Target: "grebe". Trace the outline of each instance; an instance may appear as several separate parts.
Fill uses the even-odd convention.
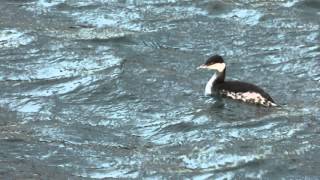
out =
[[[207,60],[204,64],[198,67],[198,69],[203,68],[218,71],[210,79],[207,83],[205,89],[205,95],[212,95],[216,94],[221,96],[243,101],[249,103],[266,106],[268,107],[273,106],[277,106],[269,94],[268,94],[259,87],[255,85],[249,83],[237,81],[225,81],[226,65],[222,57],[218,55],[214,55]]]

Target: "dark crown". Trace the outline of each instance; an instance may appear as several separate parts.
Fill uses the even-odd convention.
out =
[[[215,56],[211,56],[205,63],[205,65],[208,65],[206,66],[211,65],[217,63],[224,63],[224,62],[223,58],[219,55],[213,55]]]

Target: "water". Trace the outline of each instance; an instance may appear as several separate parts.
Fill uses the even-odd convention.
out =
[[[319,27],[320,23],[320,3],[316,0],[249,1],[245,0],[218,1],[164,0],[155,1],[51,0],[25,0],[15,1],[3,0],[0,4],[0,96],[0,179],[92,179],[96,178],[163,179],[294,179],[318,179],[320,175],[320,135],[319,73],[320,63]],[[201,64],[212,54],[222,54],[228,63],[227,78],[252,82],[262,87],[283,107],[270,109],[248,105],[230,100],[210,98],[203,95],[206,82],[211,77],[211,72],[195,70]]]

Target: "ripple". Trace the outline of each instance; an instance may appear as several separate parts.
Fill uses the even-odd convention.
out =
[[[54,8],[59,5],[64,3],[66,1],[64,0],[39,0],[35,2],[31,2],[24,4],[23,8],[24,7],[27,10],[38,13],[39,14],[45,13],[52,10],[52,8]]]
[[[66,0],[38,0],[37,5],[37,6],[44,7],[46,8],[55,6],[60,4],[64,2]]]
[[[79,174],[80,177],[93,178],[97,179],[112,178],[138,178],[139,174],[139,172],[132,172],[132,170],[130,169],[113,169],[115,170],[107,169],[109,170],[103,169],[99,169],[101,170],[96,170],[92,172]]]
[[[193,157],[191,158],[187,156],[182,156],[180,157],[183,161],[186,167],[192,169],[202,169],[208,171],[227,171],[230,169],[238,168],[247,165],[261,161],[267,157],[264,155],[252,155],[242,156],[230,154],[220,154],[216,152],[217,148],[210,148],[203,150],[199,150],[198,154],[197,152],[197,157]]]
[[[156,6],[141,7],[131,6],[126,7],[122,7],[115,10],[114,8],[99,8],[85,12],[76,12],[72,14],[76,22],[82,24],[86,24],[94,27],[103,28],[109,28],[111,27],[121,29],[126,31],[143,32],[150,32],[157,31],[164,28],[171,29],[170,22],[168,26],[168,22],[189,18],[195,15],[203,15],[207,13],[199,8],[191,7],[183,7],[175,6],[173,7],[169,6],[165,9],[159,8]],[[145,21],[148,21],[150,25],[146,25]],[[109,13],[104,13],[107,11]]]
[[[0,100],[0,104],[3,106],[7,106],[10,110],[18,112],[27,113],[37,113],[41,111],[44,105],[45,106],[46,104],[47,103],[42,100],[36,98],[32,99],[28,98],[3,98]]]
[[[125,30],[118,28],[101,28],[85,27],[77,26],[73,26],[69,29],[61,32],[52,31],[50,35],[61,38],[65,38],[81,40],[105,40],[121,38],[132,35],[135,33],[132,31]]]
[[[19,72],[19,73],[10,72],[9,76],[4,76],[0,78],[0,79],[5,80],[23,80],[27,81],[32,80],[52,80],[59,79],[68,78],[85,75],[90,75],[95,73],[115,66],[119,66],[122,61],[122,59],[114,56],[108,52],[109,48],[107,47],[99,47],[102,49],[97,48],[97,55],[93,55],[85,57],[80,57],[80,55],[73,52],[64,52],[64,53],[57,51],[53,53],[46,57],[41,58],[37,64],[32,63],[23,67],[16,66],[15,68],[18,69],[23,70],[23,73]],[[59,61],[61,57],[65,60]]]
[[[308,178],[319,174],[315,169],[319,155],[319,86],[319,27],[316,0],[258,1],[237,0],[225,1],[161,0],[157,1],[115,0],[110,1],[100,0],[22,0],[0,3],[0,24],[4,29],[0,29],[0,54],[2,62],[0,66],[0,107],[1,129],[0,151],[5,155],[0,163],[0,180],[12,176],[18,180],[27,177],[64,179],[51,176],[58,173],[74,178],[121,179],[255,179],[287,177],[299,178],[301,173]],[[195,70],[196,66],[213,53],[224,54],[229,65],[228,77],[251,82],[266,88],[283,107],[274,109],[267,109],[223,99],[203,97],[203,87],[209,75]]]
[[[81,12],[77,12],[71,15],[76,19],[77,23],[84,24],[88,24],[98,28],[107,27],[117,27],[120,29],[125,29],[134,31],[138,31],[141,30],[140,24],[138,21],[140,17],[139,13],[132,11],[128,9],[124,9],[121,11],[115,11],[111,9],[110,8],[108,14],[103,13],[105,9],[99,9],[99,8],[94,11]],[[137,21],[137,22],[133,23],[133,21]],[[131,11],[130,13],[126,11]]]
[[[78,78],[74,80],[69,81],[64,83],[61,83],[53,85],[46,87],[39,87],[32,90],[28,92],[24,93],[18,93],[21,95],[27,95],[25,96],[31,95],[29,96],[43,97],[55,95],[60,95],[72,92],[73,91],[80,87],[90,86],[89,85],[90,83],[94,81],[92,77],[84,77],[82,78]]]
[[[21,106],[20,104],[17,108],[17,110],[20,112],[25,112],[32,113],[39,112],[41,110],[42,106],[42,105],[35,102],[29,102]]]
[[[256,10],[246,9],[235,9],[231,11],[232,12],[219,16],[221,17],[230,20],[228,19],[233,19],[233,20],[241,22],[245,24],[252,25],[256,25],[260,22],[259,21],[263,14],[260,12]]]
[[[32,36],[27,34],[26,32],[21,32],[15,29],[7,29],[3,30],[0,30],[0,48],[16,48],[20,46],[27,45],[34,41],[35,39],[36,38]]]

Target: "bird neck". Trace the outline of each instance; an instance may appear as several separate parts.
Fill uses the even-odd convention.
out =
[[[213,94],[212,90],[214,85],[219,84],[224,82],[225,76],[225,68],[222,72],[214,73],[213,75],[207,83],[205,89],[205,95],[211,95]]]
[[[226,69],[222,69],[224,70],[221,72],[216,73],[218,74],[217,77],[213,83],[216,84],[223,83],[225,79],[225,73]]]

